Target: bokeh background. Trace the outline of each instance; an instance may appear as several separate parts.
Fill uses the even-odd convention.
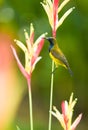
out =
[[[48,36],[51,36],[51,29],[49,25],[47,17],[40,3],[41,0],[24,0],[26,1],[18,0],[0,0],[0,130],[16,130],[16,126],[19,126],[21,130],[26,130],[30,129],[30,125],[28,99],[28,93],[27,84],[25,79],[22,75],[18,68],[15,60],[12,53],[10,46],[12,43],[16,48],[19,56],[24,65],[24,56],[20,49],[16,47],[15,43],[14,44],[14,39],[18,39],[25,44],[24,29],[26,29],[29,33],[29,27],[31,22],[33,23],[35,30],[35,40],[41,33],[48,32]],[[77,128],[79,130],[87,130],[88,128],[88,70],[88,14],[88,0],[71,0],[61,13],[59,17],[68,9],[73,6],[75,6],[75,9],[65,21],[62,26],[58,29],[57,34],[57,38],[60,48],[62,49],[68,60],[71,68],[73,72],[73,77],[70,76],[67,70],[62,67],[55,71],[54,78],[54,88],[53,103],[60,111],[61,109],[60,105],[62,101],[66,99],[67,100],[69,99],[71,92],[74,92],[74,97],[77,97],[78,99],[75,109],[73,119],[80,113],[83,112],[83,117],[80,124]],[[43,58],[37,65],[35,70],[32,76],[32,85],[33,107],[34,129],[37,130],[43,129],[48,129],[48,117],[49,105],[50,89],[51,67],[51,59],[49,58],[48,51],[49,44],[46,41],[43,48],[41,54]],[[53,122],[52,129],[62,129],[59,124],[57,120],[53,117]]]

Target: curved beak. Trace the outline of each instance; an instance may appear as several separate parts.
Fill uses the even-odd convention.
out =
[[[43,39],[48,40],[48,37],[42,37]]]
[[[51,37],[43,37],[43,39],[50,41],[51,40],[55,38]]]

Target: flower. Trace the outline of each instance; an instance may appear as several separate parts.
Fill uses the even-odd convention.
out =
[[[67,11],[65,13],[60,19],[58,19],[58,15],[59,13],[63,8],[70,0],[64,0],[60,6],[59,5],[59,0],[51,0],[53,1],[49,0],[45,0],[42,2],[41,3],[48,17],[50,25],[52,29],[53,36],[56,36],[56,31],[59,26],[62,25],[63,22],[69,14],[73,11],[74,7],[71,8]]]
[[[35,42],[34,44],[34,28],[32,24],[30,24],[30,36],[28,36],[28,32],[27,34],[26,30],[24,30],[26,41],[27,46],[24,45],[21,41],[17,40],[15,40],[15,41],[17,45],[18,46],[19,46],[24,53],[25,55],[25,67],[23,66],[19,59],[15,49],[11,44],[11,46],[13,53],[18,65],[20,70],[22,73],[26,78],[30,78],[32,73],[34,69],[36,64],[41,58],[39,55],[42,48],[44,44],[44,41],[43,36],[44,38],[47,33],[42,34]]]
[[[53,110],[56,112],[51,111],[52,115],[58,119],[60,123],[64,130],[75,130],[75,129],[79,123],[82,117],[82,114],[79,114],[79,115],[72,124],[73,109],[76,103],[77,99],[73,100],[73,92],[70,97],[69,104],[67,101],[63,101],[61,105],[62,110],[62,114],[58,111],[56,107],[54,105]]]

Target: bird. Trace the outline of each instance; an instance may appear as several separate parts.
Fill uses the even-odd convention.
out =
[[[68,62],[65,56],[59,47],[57,42],[56,38],[52,37],[44,37],[44,39],[49,41],[50,45],[49,46],[49,54],[51,58],[54,62],[56,66],[55,70],[57,67],[58,69],[59,64],[60,65],[66,68],[66,70],[67,68],[71,76],[73,75],[72,70],[71,70]]]

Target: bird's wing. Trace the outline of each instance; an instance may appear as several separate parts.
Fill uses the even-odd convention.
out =
[[[69,64],[65,56],[64,56],[64,54],[61,52],[61,55],[60,52],[56,50],[53,50],[52,48],[51,53],[55,58],[58,59],[60,62],[62,62],[63,65],[64,67],[66,66],[66,67],[68,70],[70,74],[72,76],[73,74],[69,66]],[[64,65],[66,65],[64,66]]]
[[[68,66],[68,62],[66,58],[62,52],[60,55],[60,52],[56,50],[53,50],[52,48],[51,53],[56,59],[57,59],[63,63],[67,66]]]

